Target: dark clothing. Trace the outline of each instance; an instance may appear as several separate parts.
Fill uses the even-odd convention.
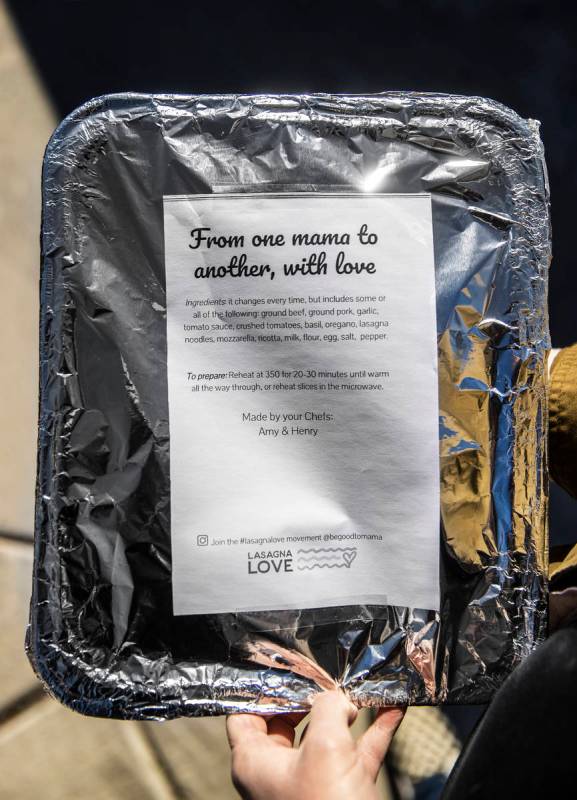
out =
[[[442,796],[443,800],[533,800],[555,800],[571,796],[575,777],[575,725],[577,718],[577,627],[568,627],[556,632],[512,674],[495,697],[464,749],[449,778]]]
[[[553,800],[571,796],[575,778],[575,757],[577,709],[577,545],[570,545],[551,553],[551,591],[550,618],[551,628],[558,628],[508,679],[498,692],[461,753],[442,794],[443,800],[533,800]],[[550,386],[550,472],[554,480],[573,496],[577,496],[577,344],[561,351],[552,365]]]

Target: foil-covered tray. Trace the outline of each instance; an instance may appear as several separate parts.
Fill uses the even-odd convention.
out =
[[[495,102],[480,98],[394,92],[375,95],[187,96],[122,94],[93,99],[66,118],[51,138],[44,160],[43,183],[39,439],[34,580],[27,648],[35,670],[51,693],[71,708],[87,714],[136,720],[251,710],[264,713],[307,709],[315,693],[338,685],[358,705],[484,703],[546,634],[546,359],[549,346],[546,299],[550,246],[547,181],[538,125]],[[440,611],[372,605],[204,615],[173,615],[171,590],[170,447],[167,392],[163,196],[224,193],[331,192],[430,193],[432,199],[438,338],[440,485]]]

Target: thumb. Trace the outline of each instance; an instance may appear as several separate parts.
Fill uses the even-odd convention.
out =
[[[357,749],[365,764],[372,779],[376,780],[378,773],[395,733],[403,718],[406,709],[401,707],[390,707],[380,709],[377,713],[376,719],[360,739],[357,744]]]

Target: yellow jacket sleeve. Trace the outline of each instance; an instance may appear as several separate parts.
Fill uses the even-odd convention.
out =
[[[577,498],[577,343],[561,350],[553,362],[550,378],[549,415],[549,465],[551,478],[573,496]],[[563,578],[563,584],[572,583],[577,586],[577,544],[555,549],[551,552],[550,575],[553,583],[552,587]]]

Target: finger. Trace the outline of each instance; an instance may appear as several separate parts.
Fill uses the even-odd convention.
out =
[[[338,690],[324,691],[317,695],[313,702],[309,723],[307,727],[306,744],[312,745],[329,741],[336,744],[341,743],[350,743],[352,739],[349,728],[354,721],[358,712],[354,705],[348,700],[343,692]]]
[[[373,780],[376,780],[378,773],[394,735],[404,716],[406,708],[402,707],[389,707],[379,709],[375,720],[362,736],[357,743],[357,750],[364,762]]]
[[[231,774],[233,784],[243,799],[248,800],[256,795],[255,789],[258,785],[263,770],[270,761],[270,755],[269,748],[275,745],[269,740],[267,720],[262,716],[242,713],[228,716],[226,724],[228,737],[232,753]]]
[[[268,731],[266,720],[262,716],[246,713],[242,713],[227,716],[226,726],[229,744],[232,750],[252,739],[261,740],[266,739]]]

